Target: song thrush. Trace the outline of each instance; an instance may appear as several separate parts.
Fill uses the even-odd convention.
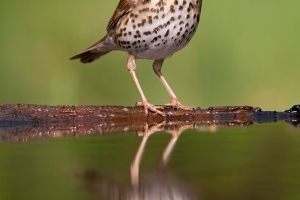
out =
[[[202,0],[120,0],[118,5],[113,15],[109,21],[107,27],[107,34],[101,40],[82,52],[69,59],[79,59],[83,63],[89,63],[114,50],[126,51],[129,55],[127,63],[127,67],[131,75],[142,98],[142,102],[137,104],[144,107],[146,115],[148,114],[148,109],[163,116],[165,115],[158,107],[149,103],[144,94],[135,73],[136,69],[135,59],[147,59],[154,60],[153,69],[157,76],[158,76],[171,97],[171,102],[166,105],[175,106],[185,110],[193,110],[195,107],[188,107],[181,104],[168,84],[161,72],[161,68],[165,58],[169,57],[187,45],[193,36],[197,28],[199,22],[202,3]]]

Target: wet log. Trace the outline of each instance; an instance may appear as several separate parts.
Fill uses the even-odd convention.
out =
[[[136,131],[138,135],[150,134],[156,131],[176,131],[179,133],[187,129],[195,128],[201,131],[208,131],[215,132],[219,127],[238,126],[250,126],[255,123],[267,123],[280,121],[284,121],[291,124],[296,127],[300,127],[300,105],[296,105],[289,109],[283,112],[269,111],[263,111],[259,108],[248,106],[234,106],[212,107],[206,109],[190,111],[186,111],[170,107],[165,107],[161,110],[166,114],[165,118],[149,111],[149,116],[146,116],[143,107],[105,106],[55,106],[24,104],[8,104],[4,105],[0,105],[0,141],[25,141],[34,139],[54,137],[79,136],[85,135],[125,133],[132,131]]]
[[[23,104],[6,104],[4,105],[0,105],[0,121],[22,122],[55,123],[74,121],[80,122],[106,121],[115,120],[120,121],[124,120],[145,121],[145,120],[152,121],[160,121],[165,120],[169,121],[178,120],[193,120],[209,118],[219,118],[225,115],[232,118],[239,117],[248,117],[261,110],[262,109],[249,106],[234,106],[212,107],[205,109],[196,109],[192,111],[188,111],[166,106],[162,106],[162,112],[166,114],[166,116],[159,115],[150,111],[147,117],[143,107],[117,106],[68,106],[64,105],[54,106],[45,105]]]

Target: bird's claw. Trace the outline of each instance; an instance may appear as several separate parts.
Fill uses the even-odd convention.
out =
[[[163,107],[161,106],[155,106],[152,104],[151,104],[146,100],[142,101],[144,102],[138,102],[137,101],[136,106],[144,107],[146,116],[148,116],[148,110],[152,110],[151,111],[158,114],[162,116],[166,116],[167,115],[159,110],[159,109],[163,109]]]
[[[185,106],[178,101],[178,99],[172,99],[170,103],[165,104],[163,105],[168,106],[182,109],[183,110],[194,111],[195,113],[195,110],[200,109],[202,108],[195,106]]]

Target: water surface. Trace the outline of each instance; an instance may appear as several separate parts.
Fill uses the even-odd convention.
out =
[[[90,134],[62,137],[56,129],[55,133],[48,132],[49,137],[43,137],[31,140],[6,141],[0,142],[0,199],[157,199],[164,195],[163,199],[215,199],[300,199],[299,189],[300,185],[300,129],[283,121],[275,123],[254,124],[249,126],[183,125],[173,126],[166,129],[165,123],[145,127],[145,131],[131,132],[120,132],[112,134]],[[8,129],[1,129],[2,135]]]

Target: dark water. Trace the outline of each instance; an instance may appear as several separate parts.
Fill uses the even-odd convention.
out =
[[[130,131],[130,127],[124,127],[119,131],[112,134],[95,134],[86,128],[83,135],[74,132],[77,126],[53,129],[20,126],[16,129],[4,128],[0,129],[2,141],[0,145],[0,199],[126,199],[252,199],[300,199],[300,129],[284,121],[280,121],[275,123],[249,124],[238,123],[239,126],[220,125],[196,125],[191,123],[165,126],[165,123],[149,126],[145,126],[144,131]],[[34,129],[34,135],[26,134]],[[96,127],[100,133],[101,127]]]

